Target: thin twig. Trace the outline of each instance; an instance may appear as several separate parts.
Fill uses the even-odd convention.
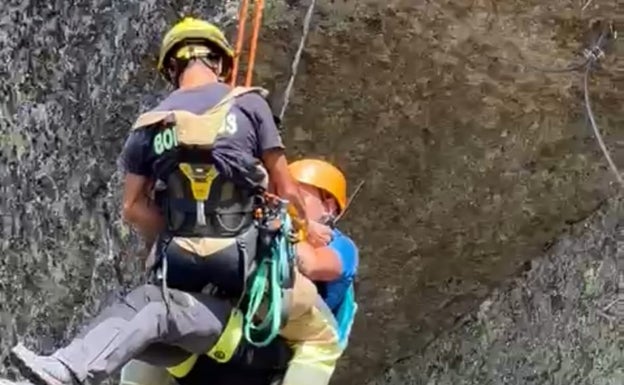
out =
[[[618,300],[617,298],[605,306],[602,310],[605,312],[607,311],[614,305],[618,302]]]
[[[594,1],[592,0],[588,0],[584,6],[582,7],[581,11],[583,11]]]
[[[604,312],[600,310],[596,310],[596,314],[602,317],[611,323],[614,323],[615,321],[615,317],[607,314]]]
[[[284,116],[287,108],[294,83],[295,78],[297,73],[299,64],[309,30],[312,15],[316,4],[316,0],[311,0],[311,2],[306,13],[304,22],[303,27],[303,33],[294,59],[291,66],[291,76],[289,80],[288,84],[284,93],[284,97],[282,105],[281,110],[278,116],[280,121],[283,121]]]

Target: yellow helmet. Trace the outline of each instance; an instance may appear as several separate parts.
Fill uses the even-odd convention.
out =
[[[347,203],[347,182],[343,173],[335,166],[327,162],[316,159],[303,159],[298,161],[293,162],[289,165],[289,169],[293,178],[299,182],[310,185],[325,191],[331,195],[337,202],[342,213]]]
[[[197,45],[206,42],[222,51],[224,55],[223,72],[222,76],[227,78],[232,67],[234,55],[234,51],[224,34],[218,27],[213,24],[206,21],[190,17],[186,17],[168,31],[165,35],[162,41],[157,68],[162,75],[169,80],[169,75],[166,70],[166,63],[172,54],[178,54],[172,50],[178,49],[180,44],[187,41],[192,44]]]

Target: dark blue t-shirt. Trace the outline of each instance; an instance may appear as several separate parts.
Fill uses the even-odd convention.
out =
[[[226,119],[228,128],[225,133],[219,134],[214,145],[213,156],[216,160],[219,171],[227,175],[236,176],[238,171],[244,172],[254,160],[259,160],[264,152],[274,149],[284,149],[283,143],[275,123],[272,112],[266,100],[259,93],[251,92],[237,98]],[[218,103],[232,89],[227,85],[220,83],[215,83],[191,89],[174,91],[151,111],[185,110],[197,114],[203,113]],[[151,129],[147,128],[132,131],[126,141],[117,163],[122,171],[140,175],[149,178],[153,177],[152,170],[156,157],[151,148],[156,132]]]

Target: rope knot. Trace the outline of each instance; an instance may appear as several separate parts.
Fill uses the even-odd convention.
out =
[[[605,55],[604,51],[597,45],[594,46],[589,48],[588,48],[583,51],[583,54],[588,61],[592,62],[596,62],[600,59],[604,57]]]

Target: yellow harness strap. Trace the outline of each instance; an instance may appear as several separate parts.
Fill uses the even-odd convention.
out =
[[[243,335],[243,314],[239,309],[234,308],[231,313],[227,323],[223,332],[214,346],[207,354],[210,357],[218,362],[223,363],[228,362],[234,354],[240,342]]]
[[[167,370],[173,377],[178,378],[182,378],[186,376],[190,372],[194,366],[198,358],[198,354],[193,354],[187,359],[181,363],[175,366],[169,367],[168,366]]]
[[[206,353],[209,357],[220,363],[226,363],[232,358],[240,342],[243,335],[243,313],[238,309],[233,309],[223,332],[215,344],[210,351]],[[198,358],[198,354],[193,354],[188,359],[177,365],[172,367],[168,367],[167,370],[174,378],[183,378],[192,370]]]

